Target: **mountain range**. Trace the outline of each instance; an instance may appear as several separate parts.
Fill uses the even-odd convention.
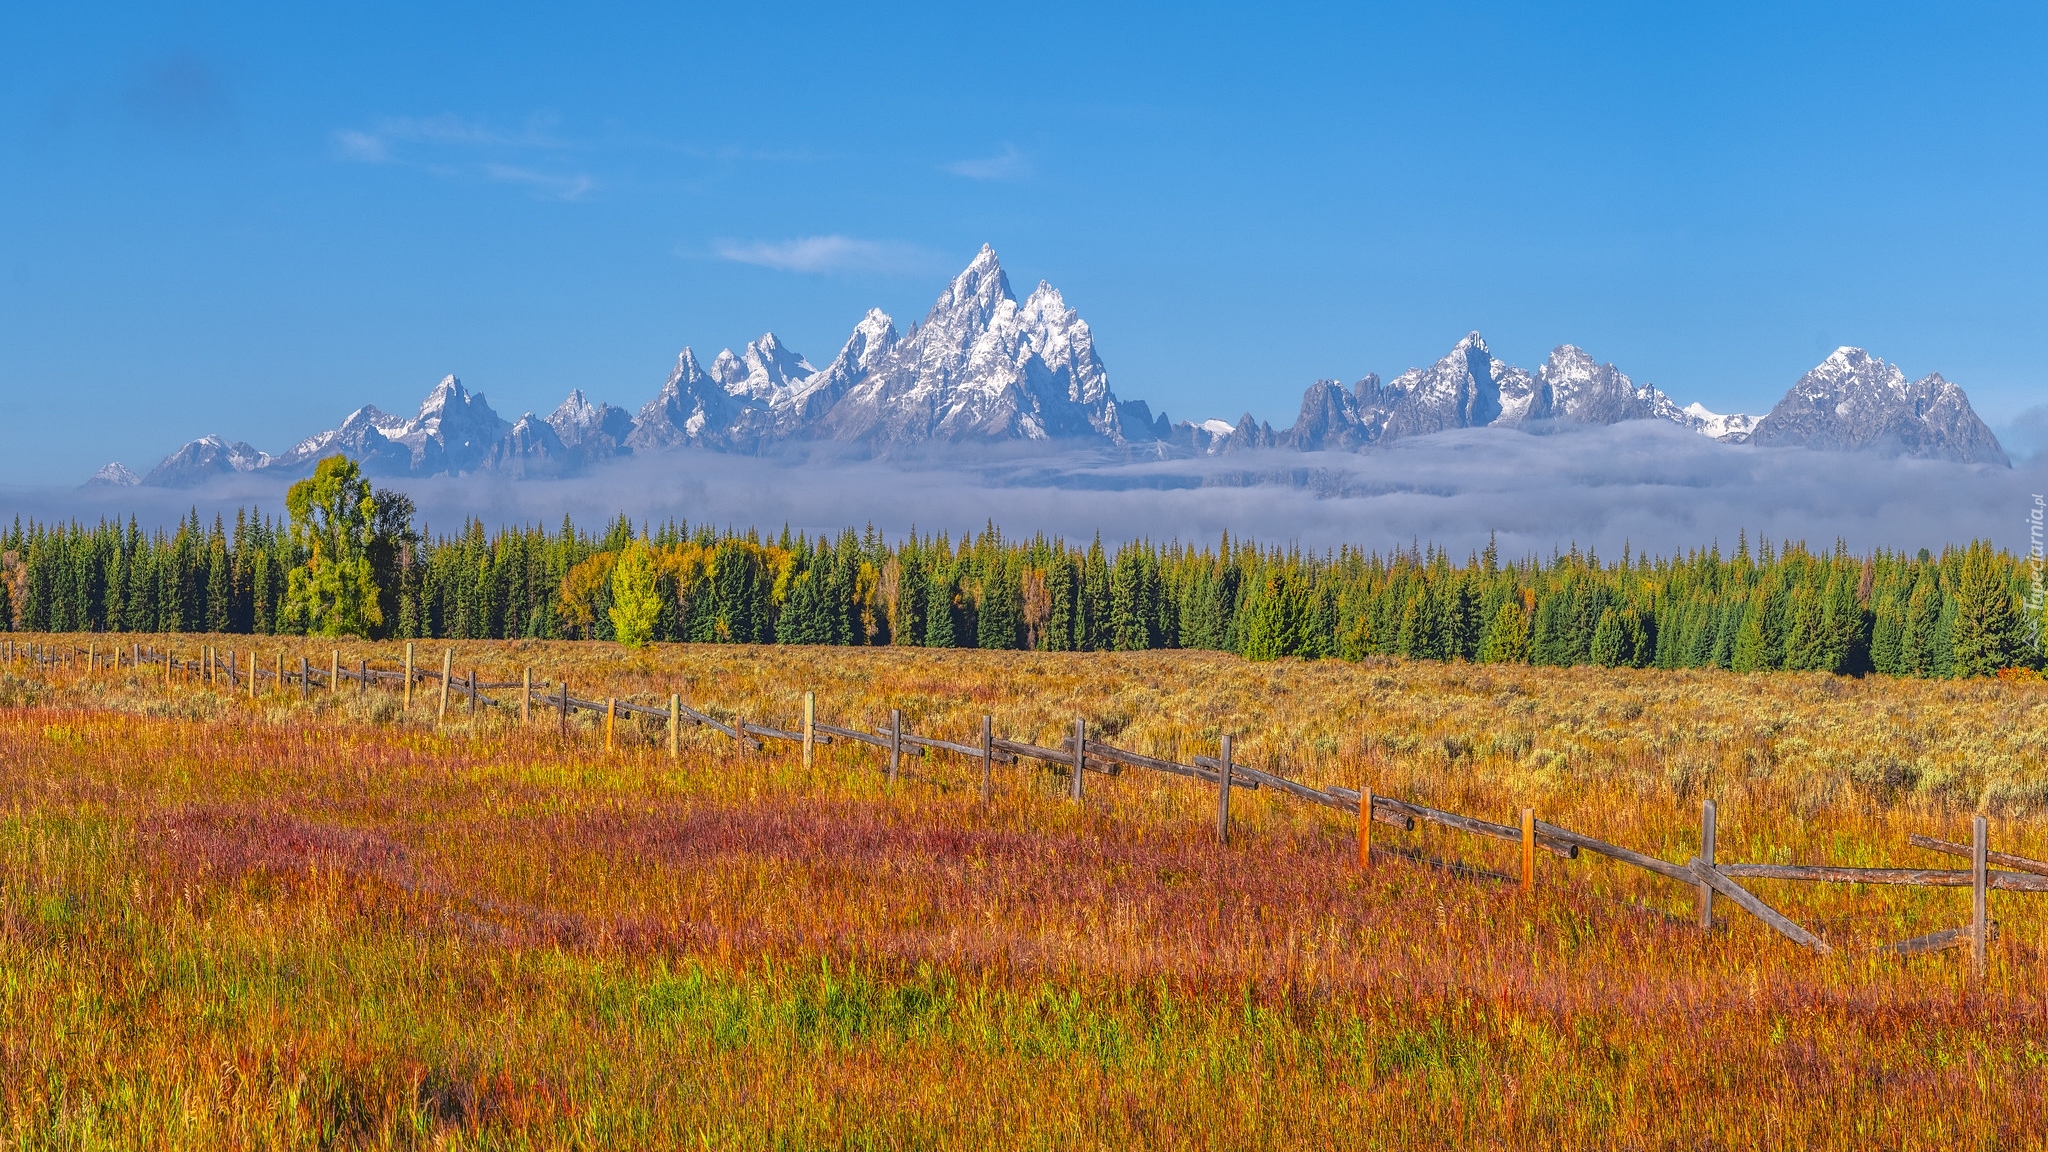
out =
[[[705,366],[687,346],[655,396],[633,413],[573,391],[553,413],[507,421],[452,375],[442,378],[410,418],[366,406],[276,456],[214,434],[189,442],[140,477],[116,462],[102,469],[88,484],[186,486],[237,473],[303,474],[327,454],[346,453],[373,475],[499,474],[511,477],[565,477],[616,457],[688,450],[757,453],[800,442],[838,442],[881,456],[922,444],[1020,442],[1093,445],[1143,457],[1272,450],[1351,451],[1459,428],[1665,421],[1727,443],[1870,451],[2010,466],[2007,456],[1960,389],[1937,374],[1909,382],[1901,370],[1857,348],[1841,348],[1799,379],[1767,415],[1717,414],[1696,403],[1684,406],[1572,345],[1560,345],[1534,373],[1497,360],[1477,331],[1464,336],[1439,362],[1384,380],[1370,373],[1347,388],[1333,379],[1310,384],[1293,425],[1281,431],[1252,418],[1177,422],[1114,394],[1088,324],[1044,281],[1019,303],[993,249],[985,245],[907,335],[881,310],[869,310],[834,357],[820,369],[768,332],[738,353],[726,349]]]

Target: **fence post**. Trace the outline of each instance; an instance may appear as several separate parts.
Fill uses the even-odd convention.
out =
[[[733,729],[735,736],[735,756],[743,756],[746,751],[745,723],[742,715],[736,708],[733,714]]]
[[[982,766],[982,779],[981,792],[982,800],[986,803],[992,800],[992,777],[993,755],[992,716],[986,713],[983,718],[981,734]]]
[[[469,674],[467,686],[468,690],[468,701],[467,710],[473,719],[478,709],[478,672],[473,666]]]
[[[1988,829],[1986,816],[1981,815],[1974,816],[1971,859],[1972,885],[1972,957],[1974,977],[1981,984],[1985,974],[1987,953],[1987,892]]]
[[[299,695],[302,702],[307,699],[310,688],[310,666],[308,658],[302,655],[300,659],[300,668]]]
[[[442,665],[438,699],[437,723],[445,720],[452,669],[452,648],[444,648],[444,659]]]
[[[608,754],[614,750],[613,736],[615,723],[616,707],[616,698],[608,697],[606,701],[605,732],[605,749]]]
[[[406,642],[403,693],[403,708],[409,712],[413,685],[415,665],[415,645],[413,641]]]
[[[531,670],[530,666],[523,668],[522,677],[521,710],[520,714],[522,727],[530,722],[532,686]]]
[[[803,698],[802,723],[802,765],[806,770],[813,766],[815,729],[815,695],[813,691],[806,691]]]
[[[559,733],[562,738],[566,738],[568,734],[567,728],[569,717],[569,694],[568,685],[566,679],[559,685],[561,694],[559,712],[560,722]]]
[[[670,694],[667,734],[667,748],[670,759],[675,760],[679,758],[680,699],[678,694]]]
[[[1715,801],[1710,799],[1703,802],[1702,814],[1700,860],[1711,867],[1715,864],[1717,810]],[[1714,890],[1711,885],[1701,883],[1699,887],[1697,903],[1699,923],[1703,929],[1711,929],[1713,925],[1713,906]]]
[[[1373,832],[1373,794],[1369,785],[1362,784],[1359,791],[1358,863],[1361,871],[1369,870]]]
[[[368,683],[367,666],[367,657],[359,659],[358,680],[358,695],[360,696],[366,692]]]
[[[280,649],[275,655],[274,686],[278,695],[283,696],[286,683],[284,667],[284,653]]]
[[[249,665],[249,694],[252,701],[256,700],[259,694],[257,685],[258,679],[258,660],[257,653],[252,649]]]
[[[1533,807],[1524,807],[1521,812],[1521,886],[1524,893],[1532,892],[1534,883],[1535,861],[1535,819]]]
[[[1074,751],[1070,798],[1076,802],[1081,802],[1084,797],[1085,733],[1085,720],[1077,716],[1075,720],[1073,733]]]
[[[1219,788],[1217,818],[1217,837],[1219,844],[1227,845],[1229,841],[1229,813],[1232,772],[1232,738],[1228,733],[1220,736],[1219,763]]]
[[[901,710],[892,708],[887,782],[894,784],[898,777],[901,755]]]
[[[330,695],[338,694],[340,679],[339,650],[334,648],[331,653],[329,688]]]

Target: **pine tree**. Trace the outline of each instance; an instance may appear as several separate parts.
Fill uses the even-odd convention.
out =
[[[1267,661],[1294,654],[1299,642],[1290,603],[1291,593],[1285,574],[1276,566],[1269,569],[1264,580],[1255,583],[1243,609],[1246,619],[1240,654],[1251,661]]]
[[[1011,650],[1019,647],[1023,625],[1022,621],[1020,580],[1014,565],[1007,563],[1001,552],[995,552],[986,560],[981,581],[981,593],[976,620],[976,643],[979,648],[991,650]]]
[[[1950,634],[1952,658],[1949,674],[1958,677],[1995,675],[1999,670],[2020,665],[2024,659],[2025,624],[2009,575],[1989,543],[1974,542],[1963,556],[1959,569]]]
[[[954,565],[946,564],[933,571],[930,590],[925,646],[932,648],[953,648],[957,646],[955,625],[959,595],[959,577]]]
[[[1529,637],[1530,619],[1519,598],[1510,598],[1503,601],[1489,623],[1480,643],[1477,659],[1484,663],[1525,663],[1529,660],[1530,642]]]
[[[1920,565],[1906,606],[1900,644],[1899,673],[1903,675],[1931,676],[1936,674],[1939,624],[1944,610],[1944,598],[1930,566]]]

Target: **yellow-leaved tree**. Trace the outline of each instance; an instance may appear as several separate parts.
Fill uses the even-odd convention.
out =
[[[318,635],[369,635],[384,621],[370,551],[376,535],[377,505],[371,486],[355,462],[337,454],[319,462],[313,476],[292,485],[287,495],[291,539],[306,559],[288,573],[286,598],[280,619],[287,631]]]

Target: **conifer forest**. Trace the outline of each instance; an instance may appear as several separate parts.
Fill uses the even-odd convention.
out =
[[[1502,557],[1494,547],[1460,558],[1427,544],[1383,554],[1349,547],[1321,554],[1225,537],[1214,543],[1014,538],[992,523],[977,532],[886,537],[872,528],[833,536],[725,530],[683,523],[635,526],[623,516],[596,533],[565,519],[558,528],[469,525],[447,536],[415,532],[405,498],[379,492],[382,508],[363,520],[370,621],[338,629],[375,638],[569,639],[1090,651],[1217,649],[1255,659],[1400,657],[1485,663],[1818,671],[1961,678],[2039,664],[2026,561],[1981,542],[1934,552],[1852,551],[1742,538],[1669,556],[1565,550],[1546,557]],[[336,634],[336,624],[289,610],[291,578],[317,551],[316,533],[295,532],[287,519],[249,510],[207,525],[194,513],[173,531],[144,531],[134,523],[13,523],[0,550],[0,627],[40,632]]]

